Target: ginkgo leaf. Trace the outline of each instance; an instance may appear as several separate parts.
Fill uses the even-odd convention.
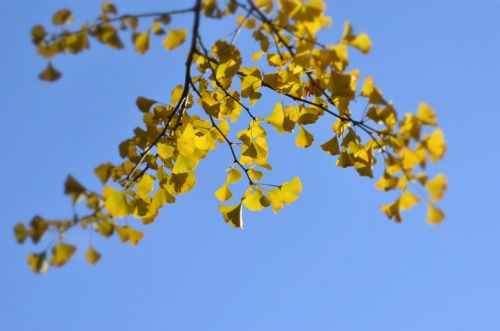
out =
[[[215,195],[217,198],[219,200],[223,202],[231,199],[233,195],[229,189],[229,188],[226,181],[215,193]]]
[[[257,181],[261,180],[262,179],[264,174],[260,171],[252,168],[248,170],[248,174],[252,180]]]
[[[66,9],[61,9],[54,14],[52,18],[52,23],[55,25],[59,25],[68,24],[72,22],[72,14],[70,10]]]
[[[113,169],[113,165],[110,163],[104,163],[95,168],[95,173],[102,183],[106,183],[109,179],[111,175],[111,170]]]
[[[186,29],[182,29],[176,30],[173,29],[169,30],[165,39],[164,40],[163,44],[168,50],[172,50],[178,47],[185,41],[187,35],[187,31]]]
[[[364,54],[368,54],[370,50],[371,46],[371,41],[367,34],[363,33],[356,35],[353,32],[352,27],[350,23],[346,21],[344,25],[344,30],[342,38],[342,43],[343,43],[358,49]]]
[[[185,173],[174,173],[169,177],[168,184],[166,188],[169,193],[173,195],[183,194],[187,192],[193,188],[196,183],[196,179],[194,175],[194,172],[190,171]]]
[[[16,241],[21,244],[23,243],[28,236],[29,233],[24,224],[20,223],[18,223],[14,228],[14,232]]]
[[[401,211],[410,209],[411,208],[420,201],[420,199],[412,193],[408,191],[406,191],[400,196],[399,201],[399,208]]]
[[[86,253],[86,260],[89,264],[93,265],[97,263],[100,259],[101,258],[101,254],[97,251],[95,249],[92,245],[89,245],[87,250]]]
[[[382,92],[375,86],[373,82],[373,78],[371,76],[367,76],[361,89],[360,95],[369,98],[369,102],[372,104],[382,104],[382,105],[386,104],[386,102],[383,98],[382,96]]]
[[[120,227],[115,227],[115,229],[120,238],[121,242],[124,243],[128,241],[134,246],[138,244],[138,242],[142,239],[144,235],[143,232],[133,229],[129,226],[128,225]]]
[[[40,25],[35,25],[31,30],[32,42],[36,45],[37,45],[42,41],[43,41],[47,34],[44,27]]]
[[[425,139],[425,145],[429,153],[430,158],[434,162],[440,160],[444,155],[446,151],[446,145],[443,132],[439,129],[436,129],[432,134]]]
[[[227,182],[230,183],[234,183],[238,182],[241,178],[241,172],[237,169],[232,167],[227,176]]]
[[[68,176],[65,182],[65,186],[64,193],[70,197],[73,203],[79,202],[78,201],[78,200],[84,197],[86,193],[86,190],[73,176],[69,175]]]
[[[39,74],[39,78],[42,80],[46,81],[50,81],[50,82],[58,80],[62,75],[61,73],[52,66],[51,62],[49,62],[46,68]]]
[[[136,99],[136,104],[140,111],[144,113],[147,113],[153,105],[157,103],[157,101],[140,96]]]
[[[299,127],[299,131],[295,141],[296,146],[303,148],[306,148],[311,146],[314,140],[314,136],[310,133],[301,125]]]
[[[135,45],[135,49],[137,53],[142,54],[149,50],[149,33],[148,31],[144,31],[136,36],[134,41]]]
[[[49,265],[46,259],[46,254],[47,253],[43,252],[38,254],[33,253],[29,253],[27,261],[29,266],[32,271],[39,274],[43,274],[47,272],[49,267]]]
[[[398,178],[392,176],[386,172],[384,174],[375,185],[377,189],[384,191],[387,191],[392,190],[396,188],[398,183]]]
[[[431,203],[428,203],[427,220],[429,224],[437,224],[442,223],[444,219],[444,215],[443,211],[435,206]]]
[[[152,24],[151,31],[156,35],[162,35],[166,32],[165,31],[162,26],[160,20],[154,20]]]
[[[437,118],[434,112],[430,106],[428,104],[424,103],[420,103],[418,109],[417,114],[417,118],[424,124],[432,126],[436,126],[437,124]]]
[[[386,216],[390,219],[394,219],[395,222],[401,222],[402,220],[400,213],[399,199],[395,201],[395,202],[384,205],[379,208],[386,214]]]
[[[331,155],[336,155],[340,154],[340,150],[338,140],[336,136],[334,136],[334,137],[321,145],[320,146],[325,152]]]
[[[194,136],[195,138],[195,131],[191,123],[188,123],[185,127],[184,129],[177,139],[177,146],[179,153],[187,157],[191,157],[196,148],[195,143]]]
[[[175,148],[173,146],[163,143],[158,143],[157,146],[157,152],[161,159],[162,158],[164,160],[170,159],[174,157]]]
[[[130,211],[129,210],[129,205],[126,196],[125,192],[119,191],[110,186],[105,186],[103,192],[103,196],[105,204],[106,209],[112,217],[123,217],[128,215]]]
[[[427,181],[425,185],[429,193],[431,201],[437,201],[441,200],[444,196],[444,194],[447,189],[447,180],[445,175],[443,174],[438,174],[432,179]]]
[[[295,122],[292,121],[289,117],[284,114],[282,103],[276,103],[275,107],[272,113],[266,118],[266,122],[274,126],[275,128],[280,134],[284,132],[292,132],[295,126]]]
[[[129,227],[129,239],[132,246],[136,246],[139,242],[144,236],[144,233],[141,231],[133,229]]]
[[[280,188],[274,188],[276,189],[268,190],[267,192],[271,204],[273,209],[274,214],[275,213],[284,207],[284,197],[282,193]]]
[[[245,206],[247,208],[252,211],[258,211],[270,205],[270,202],[268,198],[264,195],[263,194],[262,190],[257,188],[258,189],[251,189],[246,193],[244,198],[242,202]]]
[[[222,214],[225,221],[233,227],[243,229],[244,226],[242,218],[242,205],[240,202],[240,204],[232,206],[219,206],[219,210]]]
[[[103,12],[111,14],[115,14],[116,15],[118,11],[117,10],[116,6],[111,2],[106,2],[101,5]]]
[[[49,262],[51,264],[49,265],[60,267],[67,263],[67,262],[72,256],[76,250],[75,246],[63,243],[58,243],[53,247],[52,252],[52,256]]]
[[[302,190],[302,185],[299,177],[294,177],[290,182],[286,182],[282,184],[280,189],[282,194],[283,202],[288,205],[297,199]]]
[[[150,192],[152,192],[154,185],[154,178],[150,175],[146,174],[141,177],[141,178],[137,184],[137,195],[142,198],[146,198]]]

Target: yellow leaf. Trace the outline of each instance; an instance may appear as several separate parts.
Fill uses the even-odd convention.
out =
[[[17,242],[21,244],[24,242],[27,237],[29,233],[23,223],[19,223],[14,227],[14,231],[15,237]]]
[[[57,266],[58,267],[62,266],[69,260],[76,250],[75,246],[63,243],[58,243],[53,247],[52,251],[52,255],[51,259],[49,263],[53,266]]]
[[[47,66],[39,75],[39,79],[46,81],[50,81],[50,82],[58,80],[62,75],[61,72],[60,72],[54,68],[50,62],[49,62]]]
[[[295,126],[295,122],[292,121],[289,117],[284,114],[282,103],[276,103],[275,107],[272,113],[266,118],[266,122],[274,126],[275,128],[280,134],[284,132],[292,132]]]
[[[241,172],[237,169],[232,167],[227,176],[227,182],[229,183],[233,183],[238,182],[241,178]]]
[[[437,124],[437,119],[435,114],[431,107],[428,104],[424,103],[420,103],[418,109],[417,114],[417,118],[424,124],[432,126],[436,126]]]
[[[425,145],[429,153],[430,158],[434,162],[440,160],[444,155],[446,151],[446,145],[443,132],[439,129],[436,129],[432,134],[425,139]]]
[[[189,122],[185,127],[181,134],[178,136],[177,141],[177,146],[179,153],[187,157],[192,157],[192,155],[196,147],[195,146],[195,140],[194,142],[195,132],[193,126]]]
[[[111,2],[106,2],[101,5],[103,12],[111,14],[117,14],[117,9],[115,5]]]
[[[121,242],[124,243],[129,240],[133,246],[137,245],[138,242],[143,238],[144,234],[140,231],[132,229],[130,226],[126,225],[127,226],[119,227],[115,227],[115,229],[120,238]]]
[[[436,201],[440,200],[444,197],[444,193],[447,189],[447,180],[445,175],[443,174],[439,174],[432,179],[427,181],[425,185],[429,193],[431,201]]]
[[[264,195],[263,194],[261,189],[257,188],[253,189],[248,190],[242,202],[249,210],[254,211],[258,211],[270,205],[270,202],[268,198]]]
[[[147,113],[153,105],[157,103],[157,101],[140,96],[136,99],[136,104],[140,111],[144,113]]]
[[[314,136],[307,131],[301,124],[299,127],[299,131],[295,141],[296,146],[303,148],[307,148],[307,147],[311,146],[314,140]]]
[[[132,246],[136,246],[141,239],[142,239],[144,235],[143,232],[139,231],[140,230],[135,230],[129,227],[129,239],[132,245]]]
[[[96,251],[92,245],[89,245],[89,246],[86,253],[86,260],[89,264],[93,265],[97,263],[100,259],[101,258],[101,254],[97,251]]]
[[[40,25],[34,25],[31,31],[32,41],[35,45],[37,45],[42,41],[43,41],[46,35],[46,32],[44,27]]]
[[[54,25],[59,25],[68,24],[72,22],[72,14],[70,10],[66,9],[62,9],[58,11],[53,15],[52,21]]]
[[[232,206],[219,206],[219,210],[222,214],[225,221],[233,227],[243,229],[244,226],[242,218],[242,205],[240,202],[240,204]]]
[[[149,50],[149,33],[148,31],[144,31],[136,36],[134,41],[135,45],[135,49],[137,53],[142,54]]]
[[[443,211],[433,205],[434,204],[429,203],[428,205],[427,220],[429,224],[437,224],[442,223],[444,219],[444,215]]]
[[[228,186],[226,181],[215,193],[216,198],[221,201],[226,201],[231,199],[232,198],[232,194]]]
[[[43,274],[47,272],[48,270],[49,265],[46,260],[46,254],[47,253],[43,252],[38,254],[30,253],[27,260],[29,266],[32,271],[39,274]]]
[[[384,191],[388,191],[393,189],[397,187],[398,182],[398,178],[392,176],[386,172],[384,174],[375,185],[377,189]]]
[[[394,221],[398,223],[402,221],[402,219],[400,215],[399,203],[399,199],[395,201],[395,202],[384,205],[379,208],[386,214],[386,216],[390,219],[394,219]]]
[[[249,98],[250,105],[252,105],[263,95],[259,91],[262,84],[262,76],[260,71],[257,67],[249,68],[241,67],[241,70],[244,75],[241,79],[241,96],[244,98]]]
[[[105,219],[103,219],[98,225],[98,230],[101,235],[107,238],[110,237],[113,233],[115,229],[115,228],[114,224]]]
[[[106,209],[112,217],[123,217],[129,215],[129,205],[126,196],[125,192],[119,191],[110,186],[105,186],[103,192],[103,196],[105,204]]]
[[[336,162],[337,166],[344,168],[349,167],[354,165],[352,158],[348,152],[344,149],[341,152],[339,157]]]
[[[186,173],[173,173],[169,178],[167,186],[165,187],[170,194],[175,195],[179,194],[183,194],[187,192],[193,188],[196,183],[196,179],[194,175],[194,171],[190,171]]]
[[[371,46],[371,41],[367,34],[363,33],[356,35],[353,32],[352,27],[350,23],[346,21],[344,25],[344,31],[342,39],[342,43],[356,48],[365,54],[369,53]]]
[[[373,80],[371,76],[367,76],[364,83],[360,93],[361,96],[368,97],[371,104],[380,104],[385,105],[386,103],[382,96],[382,92],[374,85]]]
[[[154,182],[154,178],[150,175],[147,174],[143,175],[139,182],[137,184],[137,195],[142,198],[147,198],[149,193],[153,190]]]
[[[252,168],[248,170],[248,173],[251,179],[255,181],[260,181],[263,177],[264,173],[260,171]]]
[[[406,191],[400,196],[399,201],[399,206],[400,210],[407,210],[411,208],[420,201],[419,198],[410,192]]]
[[[169,50],[172,50],[178,47],[185,41],[187,33],[187,29],[182,29],[176,30],[172,29],[168,31],[166,38],[165,38],[163,43],[165,47]]]
[[[173,170],[172,168],[172,173],[177,174],[186,173],[191,171],[195,169],[195,168],[198,164],[199,160],[196,158],[192,156],[190,157],[179,154],[175,160]]]
[[[173,146],[163,143],[158,143],[157,146],[157,152],[161,159],[163,160],[167,160],[173,158],[175,149]]]
[[[163,35],[165,32],[163,28],[162,27],[160,20],[156,19],[157,20],[154,20],[152,24],[151,31],[156,35]]]
[[[69,196],[70,196],[73,203],[79,202],[78,201],[78,200],[84,197],[86,193],[86,190],[73,176],[69,175],[68,176],[65,182],[65,186],[64,193]]]
[[[338,140],[336,136],[333,137],[333,138],[319,146],[325,151],[325,152],[331,155],[336,155],[340,154],[340,152]]]
[[[329,89],[334,97],[346,98],[347,99],[352,99],[355,97],[356,85],[359,73],[356,71],[348,73],[342,73],[332,72],[330,76],[330,80],[328,86]]]
[[[276,189],[269,190],[267,191],[269,198],[270,201],[273,208],[273,212],[275,213],[281,209],[283,208],[284,204],[283,202],[284,198],[280,188],[274,188]]]
[[[283,200],[284,203],[288,205],[298,198],[298,196],[302,190],[302,185],[299,177],[294,177],[290,182],[286,182],[282,184],[280,189]]]

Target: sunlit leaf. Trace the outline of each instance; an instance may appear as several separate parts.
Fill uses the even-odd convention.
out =
[[[58,80],[62,75],[61,73],[52,66],[51,62],[49,62],[47,66],[44,71],[43,71],[39,74],[39,78],[42,80],[46,81],[50,81],[50,82]]]
[[[149,33],[148,31],[144,31],[136,36],[134,41],[135,45],[135,49],[137,53],[142,54],[149,50]]]
[[[103,196],[106,208],[110,215],[114,217],[121,217],[129,215],[129,207],[125,192],[119,191],[110,186],[105,186],[103,192]]]
[[[439,174],[432,179],[427,181],[425,185],[429,193],[431,201],[436,201],[441,200],[444,196],[445,192],[447,189],[447,180],[445,175],[443,174]]]
[[[295,141],[296,146],[303,148],[306,148],[311,146],[314,140],[314,136],[307,131],[301,124],[299,127],[299,131]]]
[[[63,243],[58,243],[53,247],[52,252],[52,256],[49,262],[51,264],[49,265],[60,267],[67,263],[67,262],[72,256],[76,250],[75,246]]]
[[[434,204],[429,203],[428,206],[427,216],[427,220],[429,224],[438,224],[443,222],[444,218],[444,214],[442,210],[433,205]]]
[[[165,47],[169,50],[172,50],[178,47],[185,41],[187,35],[187,31],[186,29],[182,29],[176,30],[172,29],[168,31],[166,38],[165,38],[163,43]]]
[[[243,229],[244,226],[242,218],[242,205],[240,202],[240,204],[232,206],[219,206],[219,210],[222,214],[223,217],[225,221],[233,227],[239,228]]]

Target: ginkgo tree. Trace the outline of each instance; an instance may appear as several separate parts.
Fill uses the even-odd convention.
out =
[[[447,187],[446,176],[441,174],[429,179],[426,171],[427,163],[441,160],[446,150],[443,132],[439,129],[435,113],[429,105],[421,102],[415,113],[400,114],[383,95],[371,76],[361,77],[359,70],[350,68],[348,54],[351,50],[368,54],[372,43],[366,33],[356,34],[347,21],[341,38],[335,43],[324,44],[317,39],[317,33],[331,25],[322,0],[226,0],[193,0],[193,6],[183,9],[137,14],[121,14],[114,3],[103,3],[98,18],[72,29],[73,13],[67,9],[58,10],[52,17],[55,33],[38,24],[32,28],[32,41],[39,55],[47,60],[47,66],[39,75],[41,80],[53,82],[63,75],[54,66],[55,59],[61,54],[77,54],[90,48],[91,41],[116,49],[124,48],[123,38],[130,37],[136,53],[145,54],[155,39],[161,39],[165,50],[173,51],[184,43],[189,43],[184,76],[179,78],[178,85],[161,101],[142,96],[137,97],[136,106],[143,115],[143,125],[134,129],[132,136],[119,144],[121,164],[101,163],[94,170],[104,187],[93,192],[71,176],[66,179],[64,192],[80,212],[65,219],[51,220],[37,215],[28,223],[18,223],[14,229],[16,240],[22,244],[28,237],[36,245],[47,235],[55,234],[55,241],[43,250],[29,254],[28,263],[33,272],[44,273],[51,266],[62,267],[78,248],[65,240],[65,234],[72,229],[85,228],[105,238],[117,235],[121,241],[136,245],[144,236],[128,219],[135,218],[146,224],[152,224],[165,204],[172,204],[196,185],[196,168],[209,152],[224,144],[228,156],[225,180],[214,193],[223,220],[233,227],[242,229],[245,210],[256,211],[269,208],[276,212],[297,199],[303,187],[298,176],[273,185],[262,180],[273,169],[268,160],[267,130],[275,130],[280,134],[294,134],[297,148],[310,148],[316,142],[310,128],[321,120],[331,125],[330,138],[315,144],[335,159],[338,167],[351,168],[361,176],[374,177],[375,164],[379,162],[376,188],[383,191],[398,191],[397,199],[381,207],[387,218],[402,222],[401,212],[423,201],[427,206],[427,221],[432,224],[443,222],[444,213],[434,204],[443,198]],[[235,28],[230,37],[207,44],[200,28],[203,20],[225,18],[235,21]],[[248,30],[255,41],[254,52],[244,57],[237,44],[241,30]],[[253,107],[265,93],[276,96],[274,108],[257,115]],[[193,15],[191,28],[173,29],[169,24],[180,15]],[[86,249],[86,258],[89,264],[97,263],[102,255],[90,244]],[[235,133],[231,130],[236,122],[243,122],[245,129]],[[363,111],[355,111],[352,104],[356,101],[366,104]]]

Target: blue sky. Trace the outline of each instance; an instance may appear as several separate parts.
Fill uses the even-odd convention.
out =
[[[133,103],[138,95],[164,100],[181,76],[186,48],[167,54],[158,39],[147,56],[135,55],[130,47],[120,53],[96,45],[82,56],[57,58],[55,64],[65,73],[62,80],[54,84],[41,83],[36,76],[45,66],[30,43],[29,30],[34,23],[48,23],[52,13],[63,6],[74,10],[78,19],[95,17],[100,1],[50,0],[2,1],[0,5],[3,44],[0,59],[1,120],[0,141],[4,150],[0,166],[3,182],[0,198],[4,213],[0,225],[0,255],[5,264],[0,275],[0,330],[345,330],[500,330],[500,240],[498,155],[497,145],[500,116],[499,1],[386,1],[380,0],[327,1],[329,14],[333,17],[334,28],[320,37],[325,44],[338,39],[344,19],[350,19],[356,30],[369,32],[374,48],[368,57],[353,55],[353,64],[374,79],[400,111],[414,111],[420,101],[427,101],[436,110],[450,149],[444,161],[431,167],[430,173],[446,172],[449,182],[449,195],[441,205],[447,212],[447,221],[439,226],[427,226],[423,207],[407,213],[404,224],[391,223],[377,208],[391,197],[374,189],[374,182],[334,166],[334,161],[317,147],[302,151],[293,146],[293,135],[270,140],[271,158],[278,182],[300,175],[304,188],[299,200],[278,214],[245,212],[246,229],[238,232],[222,222],[213,193],[221,184],[230,158],[226,146],[220,146],[199,168],[197,188],[163,211],[155,223],[145,228],[146,237],[137,248],[119,244],[117,238],[94,243],[103,254],[102,262],[90,268],[80,251],[67,266],[43,276],[34,275],[26,266],[26,255],[32,246],[18,246],[11,235],[14,224],[38,213],[47,217],[63,217],[71,214],[70,202],[62,195],[62,183],[69,172],[91,188],[100,188],[92,169],[102,161],[118,161],[117,146],[141,121]],[[118,7],[131,12],[172,8],[168,1],[150,0],[139,3],[119,0]],[[202,31],[209,38],[230,28],[203,22]],[[84,248],[89,238],[82,230],[68,238]],[[268,114],[273,105],[265,100],[254,108],[257,113]],[[190,17],[174,20],[173,27],[190,26]]]

